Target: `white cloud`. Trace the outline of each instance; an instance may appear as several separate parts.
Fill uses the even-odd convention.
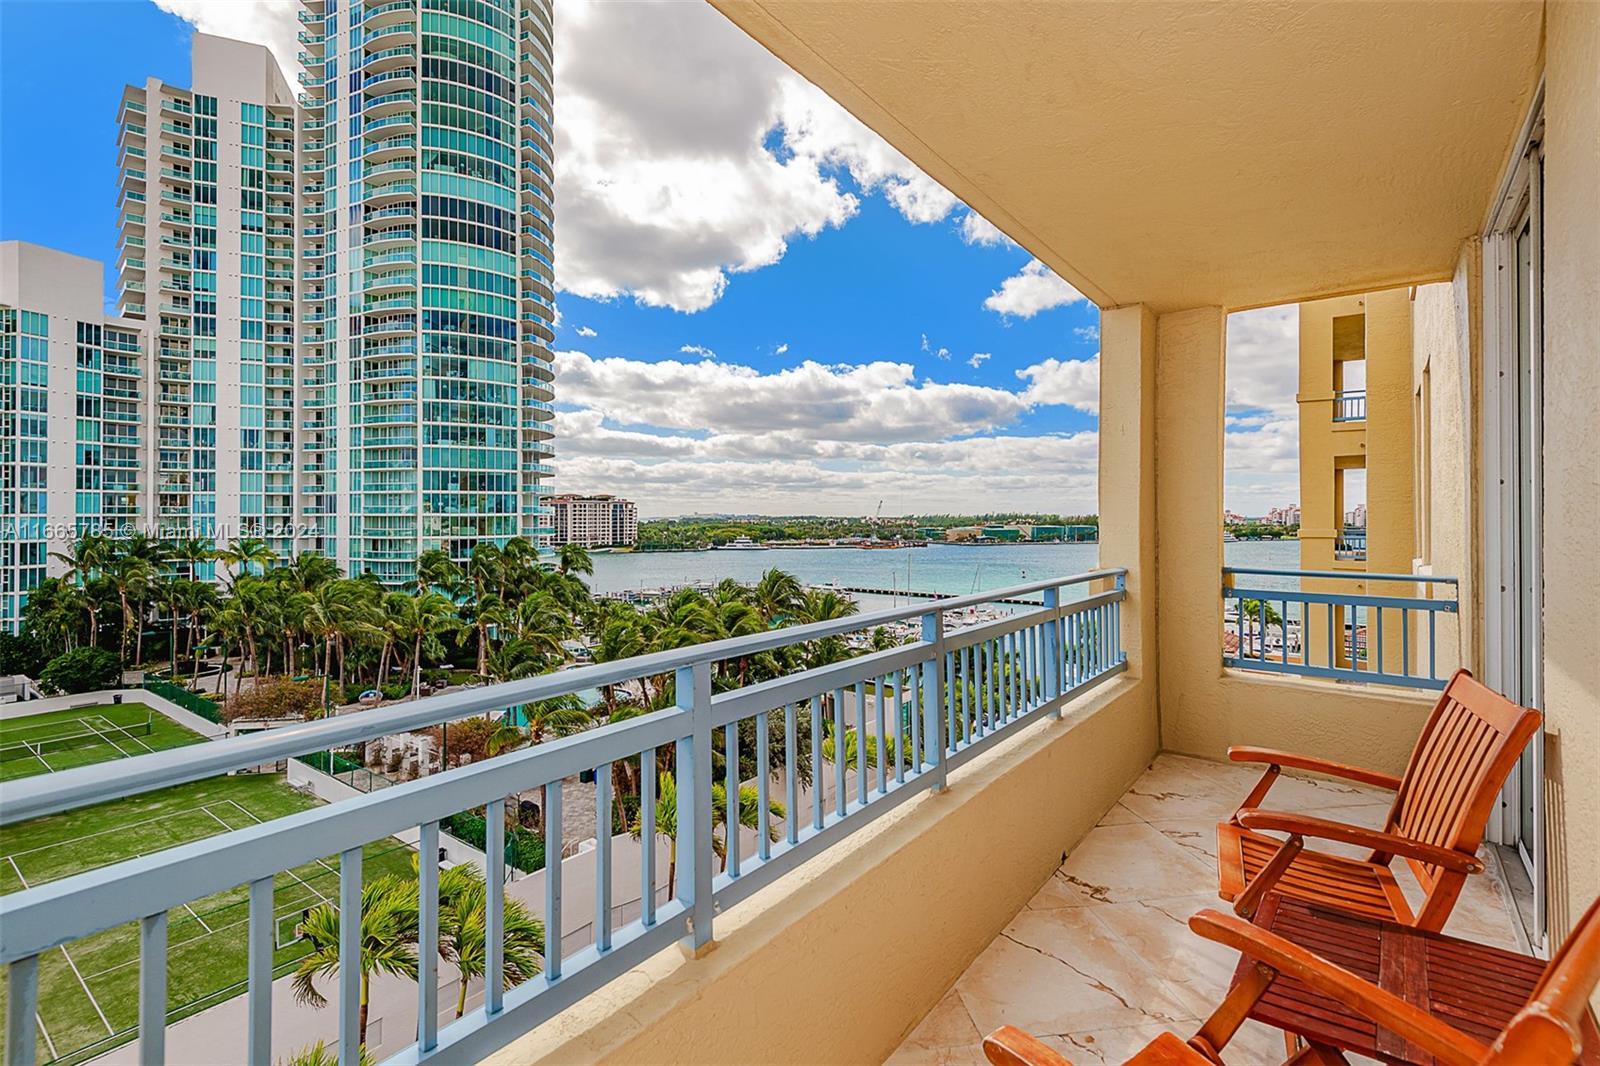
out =
[[[1099,397],[1099,352],[1088,360],[1062,360],[1051,358],[1017,371],[1017,377],[1030,383],[1023,397],[1035,405],[1067,405],[1088,413],[1097,413]]]
[[[1297,394],[1298,384],[1298,307],[1293,305],[1233,313],[1227,321],[1226,399],[1228,415],[1225,442],[1225,502],[1229,508],[1248,514],[1257,514],[1299,498],[1299,456]]]
[[[300,5],[277,0],[154,0],[155,6],[182,19],[204,33],[264,45],[272,51],[287,79],[293,84],[301,69],[296,56],[305,49],[296,39],[300,26],[294,13]]]
[[[967,244],[994,247],[1015,245],[1013,241],[1004,233],[976,212],[969,209],[960,218],[958,225],[962,238]]]
[[[556,354],[557,392],[565,409],[556,415],[560,485],[601,485],[636,498],[647,513],[680,513],[733,504],[751,510],[862,513],[881,499],[904,499],[906,511],[934,505],[988,509],[1093,510],[1095,497],[1097,440],[1094,432],[1009,436],[1006,430],[1035,407],[1084,398],[1056,399],[1061,372],[1053,360],[1037,364],[1022,375],[1031,385],[1020,390],[919,380],[910,364],[825,365],[813,362],[774,372],[718,362],[643,362],[567,351]]]
[[[838,180],[845,172],[864,194],[882,194],[907,220],[926,224],[947,218],[960,202],[893,148],[707,5],[663,2],[625,4],[562,0],[555,12],[557,288],[600,300],[630,296],[644,303],[693,313],[718,300],[732,275],[776,263],[792,242],[844,224],[858,211],[859,197]],[[160,6],[208,32],[269,45],[291,79],[297,71],[296,5],[283,0],[157,0]]]
[[[780,356],[786,354],[789,349],[789,343],[782,343],[777,346],[773,354]]]
[[[685,344],[680,347],[679,352],[683,354],[691,354],[707,360],[716,359],[716,354],[713,350],[701,345],[693,345]]]
[[[597,331],[590,327],[586,326],[581,326],[576,329],[577,336],[587,338],[591,338],[597,336]]]
[[[1100,328],[1097,322],[1096,324],[1074,328],[1073,333],[1081,339],[1092,342],[1098,342],[1100,338]]]
[[[991,353],[974,353],[967,361],[968,365],[975,369],[979,368],[981,364],[991,358]]]
[[[999,290],[992,293],[983,303],[986,309],[1005,315],[1027,318],[1046,310],[1087,299],[1067,282],[1055,275],[1039,259],[1032,259],[1015,275],[1004,280]]]
[[[1266,410],[1279,415],[1295,413],[1298,387],[1298,306],[1288,305],[1233,313],[1227,319],[1226,366],[1227,405],[1230,411]]]
[[[842,225],[858,211],[858,198],[835,177],[843,170],[867,193],[881,192],[911,222],[945,219],[958,202],[902,155],[705,4],[609,4],[562,0],[556,11],[557,182],[557,277],[561,289],[597,299],[633,295],[643,303],[692,313],[717,301],[732,275],[778,262],[791,242]]]
[[[926,354],[930,354],[939,359],[947,362],[951,357],[950,351],[947,347],[941,346],[936,348],[932,346],[926,334],[922,334],[921,338],[920,351]]]

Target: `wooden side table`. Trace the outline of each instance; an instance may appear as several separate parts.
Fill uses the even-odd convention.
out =
[[[1531,997],[1547,963],[1537,958],[1414,928],[1360,917],[1272,893],[1260,906],[1253,923],[1312,952],[1425,1011],[1488,1046]],[[1286,976],[1279,976],[1251,1009],[1249,1017],[1313,1042],[1401,1066],[1435,1066],[1435,1057],[1360,1014]],[[1585,1017],[1583,1066],[1600,1066],[1600,1034],[1592,1011]],[[1235,985],[1256,963],[1244,955],[1234,976]]]

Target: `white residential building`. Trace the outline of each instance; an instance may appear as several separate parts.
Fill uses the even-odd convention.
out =
[[[636,545],[638,538],[637,505],[632,501],[605,494],[585,496],[565,494],[549,497],[553,513],[554,534],[551,539],[554,544],[576,543],[585,547]]]

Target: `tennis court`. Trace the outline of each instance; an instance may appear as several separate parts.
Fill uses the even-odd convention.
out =
[[[280,773],[217,778],[8,826],[0,842],[0,895],[317,806],[320,802],[289,787]],[[78,1062],[133,1038],[138,1002],[138,930],[133,923],[54,949],[40,959],[38,1060]],[[247,961],[248,888],[242,886],[195,901],[169,913],[169,1018],[177,1019],[242,993]],[[277,875],[274,896],[277,972],[288,972],[307,949],[294,935],[304,910],[338,898],[338,863],[332,856]],[[390,873],[412,876],[411,848],[391,838],[367,846],[364,873],[368,878]]]
[[[206,738],[174,722],[143,703],[125,703],[88,706],[0,721],[0,781],[74,768],[200,742]]]

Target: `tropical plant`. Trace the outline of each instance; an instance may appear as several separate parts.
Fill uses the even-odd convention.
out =
[[[557,547],[557,570],[562,576],[593,575],[593,563],[587,548],[582,545],[568,542]]]
[[[487,905],[489,888],[478,868],[466,863],[442,872],[439,881],[439,948],[441,956],[458,970],[458,991],[455,1014],[458,1019],[465,1013],[467,989],[471,980],[484,977],[487,971]],[[509,988],[541,973],[545,948],[543,923],[517,897],[502,897],[502,970],[504,987]],[[492,891],[504,891],[498,884]]]
[[[91,647],[80,647],[64,653],[47,663],[39,677],[40,685],[47,693],[76,694],[115,687],[121,680],[121,666],[118,657],[108,650]]]
[[[390,874],[366,882],[362,887],[360,923],[358,1043],[366,1046],[371,976],[382,973],[416,979],[418,971],[418,921],[416,883]],[[341,966],[339,936],[341,914],[332,904],[322,904],[309,910],[296,931],[309,947],[309,953],[300,959],[291,982],[296,1001],[320,1008],[328,1002],[315,985],[316,978],[332,978]]]

